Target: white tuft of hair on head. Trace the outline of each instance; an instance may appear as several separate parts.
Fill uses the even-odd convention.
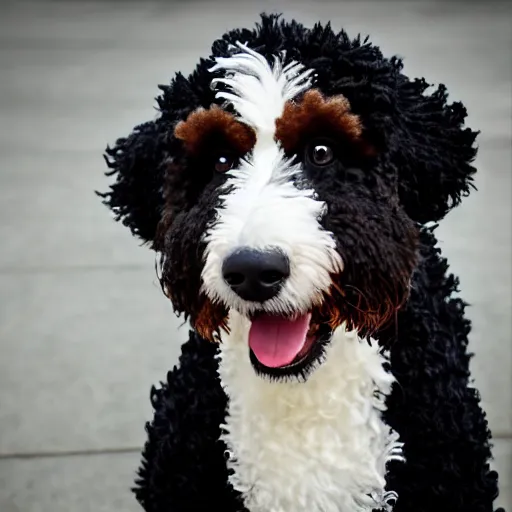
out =
[[[283,67],[280,57],[275,56],[272,67],[262,55],[252,50],[238,41],[237,46],[243,51],[230,57],[221,57],[216,59],[216,64],[211,68],[212,72],[222,70],[226,71],[226,76],[213,79],[212,85],[219,83],[228,87],[231,91],[219,91],[216,97],[224,99],[231,103],[237,111],[241,121],[251,126],[261,133],[273,133],[275,128],[275,121],[282,113],[285,103],[311,87],[313,70],[306,70],[303,65],[294,60]]]

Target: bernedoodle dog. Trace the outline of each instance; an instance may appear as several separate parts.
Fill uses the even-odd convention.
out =
[[[465,303],[454,295],[459,285],[440,253],[434,233],[436,224],[471,190],[476,133],[463,125],[467,110],[459,103],[448,103],[444,85],[432,91],[425,80],[405,77],[400,58],[384,58],[377,46],[317,23],[312,29],[265,14],[254,30],[233,30],[214,43],[211,56],[202,60],[188,78],[178,73],[169,85],[160,86],[158,118],[139,126],[105,153],[113,181],[102,199],[125,225],[157,253],[158,278],[175,311],[189,319],[192,328],[177,365],[150,397],[156,414],[147,427],[148,438],[134,493],[146,512],[234,511],[263,512],[351,512],[392,509],[398,512],[491,511],[498,492],[497,474],[488,467],[491,456],[490,434],[477,391],[471,386],[467,346],[470,323],[465,317]]]

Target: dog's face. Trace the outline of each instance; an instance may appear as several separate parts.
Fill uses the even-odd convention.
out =
[[[446,106],[444,89],[425,96],[426,82],[411,82],[402,75],[400,61],[383,59],[378,49],[317,25],[312,31],[295,24],[278,23],[276,17],[266,17],[255,32],[233,33],[214,44],[215,59],[203,61],[188,80],[179,75],[159,100],[161,115],[158,120],[138,127],[129,138],[119,140],[106,159],[118,179],[104,200],[131,229],[161,255],[160,281],[178,313],[184,313],[203,337],[214,341],[218,333],[228,328],[230,313],[236,312],[250,319],[247,353],[257,371],[275,376],[305,375],[320,358],[335,328],[357,329],[361,335],[375,334],[381,326],[392,319],[407,297],[412,272],[417,262],[417,223],[440,219],[467,189],[474,169],[468,163],[474,156],[474,132],[460,129],[466,111],[459,105]],[[250,45],[228,45],[243,37]]]
[[[417,229],[398,204],[395,182],[379,167],[379,156],[364,138],[361,120],[351,112],[348,100],[341,95],[329,97],[313,86],[312,71],[295,62],[270,61],[240,44],[240,52],[218,60],[213,70],[224,73],[213,82],[221,87],[216,97],[226,99],[230,112],[216,105],[195,111],[177,125],[173,134],[181,143],[181,153],[171,160],[166,173],[171,185],[166,196],[166,213],[159,228],[159,246],[163,256],[161,282],[167,295],[186,310],[199,333],[210,340],[226,323],[231,309],[251,319],[248,355],[259,372],[279,375],[304,374],[319,359],[334,330],[343,324],[369,334],[391,318],[407,296],[411,274],[416,262]],[[181,200],[184,186],[190,200],[176,208],[174,193]]]

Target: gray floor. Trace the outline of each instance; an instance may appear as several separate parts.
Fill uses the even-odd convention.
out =
[[[207,53],[210,42],[226,29],[252,23],[258,12],[280,10],[307,23],[331,18],[334,26],[370,34],[387,54],[398,53],[406,57],[406,72],[448,84],[454,99],[464,100],[470,111],[470,125],[481,129],[478,184],[479,190],[447,218],[440,230],[443,246],[462,282],[464,297],[473,305],[469,313],[474,322],[472,348],[476,354],[472,367],[496,440],[496,464],[501,472],[502,502],[512,508],[511,195],[511,9],[501,4],[451,2],[449,8],[440,2],[365,2],[321,1],[200,2],[191,0],[161,3],[131,2],[18,2],[2,7],[0,34],[0,512],[136,511],[137,507],[129,491],[144,434],[143,423],[150,415],[148,389],[174,364],[183,332],[155,282],[153,254],[136,243],[122,226],[115,224],[91,191],[105,187],[101,154],[105,144],[126,133],[134,124],[154,117],[152,98],[157,94],[156,83],[166,83],[174,70],[190,71],[198,57]]]

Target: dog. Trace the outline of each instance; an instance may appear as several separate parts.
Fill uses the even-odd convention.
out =
[[[259,512],[454,511],[492,511],[498,492],[497,473],[490,470],[491,436],[478,393],[470,384],[466,303],[453,296],[459,285],[437,247],[436,224],[472,190],[476,133],[463,125],[467,110],[459,103],[448,103],[444,85],[429,93],[425,79],[411,80],[402,73],[402,60],[386,57],[368,39],[354,38],[319,23],[312,28],[265,14],[253,30],[232,30],[213,44],[211,57],[202,60],[188,78],[178,73],[169,86],[160,86],[158,119],[141,125],[106,150],[107,174],[115,178],[102,200],[129,229],[156,252],[159,281],[176,312],[189,320],[192,328],[178,363],[161,386],[150,391],[155,418],[146,426],[148,436],[134,492],[146,512],[178,512],[210,510]]]

